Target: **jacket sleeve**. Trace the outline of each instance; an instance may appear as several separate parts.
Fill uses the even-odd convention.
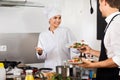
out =
[[[69,28],[68,30],[67,33],[68,31],[67,36],[68,34],[69,43],[73,42],[77,40],[75,36],[71,30]]]
[[[68,34],[67,32],[69,43],[69,44],[73,44],[76,40],[77,41],[76,37],[75,36],[71,30],[69,28],[68,30]],[[71,48],[70,49],[71,57],[78,55],[77,56],[79,55],[79,51],[77,49]]]
[[[37,47],[39,47],[43,49],[43,51],[42,55],[39,55],[36,51],[37,58],[40,59],[46,59],[46,54],[44,50],[43,43],[44,45],[44,41],[42,39],[42,35],[40,33],[39,35],[38,43]]]

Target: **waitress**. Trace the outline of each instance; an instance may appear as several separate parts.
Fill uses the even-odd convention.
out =
[[[59,10],[55,8],[48,8],[47,10],[47,14],[49,25],[48,29],[45,31],[40,33],[38,43],[38,47],[36,49],[37,53],[37,57],[40,59],[45,59],[45,62],[44,67],[45,67],[49,68],[48,67],[53,69],[54,72],[56,68],[56,66],[61,65],[63,65],[63,62],[66,60],[70,59],[70,49],[66,47],[66,44],[70,43],[76,40],[70,29],[66,28],[67,27],[60,26],[62,18],[62,16],[60,10]]]

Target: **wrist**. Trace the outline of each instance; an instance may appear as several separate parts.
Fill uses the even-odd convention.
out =
[[[91,48],[89,51],[89,54],[92,54],[93,50]]]

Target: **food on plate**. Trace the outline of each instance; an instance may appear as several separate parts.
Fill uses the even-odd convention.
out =
[[[57,74],[54,72],[46,72],[48,73],[43,73],[44,77],[48,78],[46,79],[48,80],[52,80],[52,78]]]
[[[73,43],[71,46],[70,44],[70,48],[78,48],[82,46],[87,45],[83,42],[77,42]]]
[[[70,60],[67,61],[70,63],[82,63],[81,59],[79,58],[74,58]]]

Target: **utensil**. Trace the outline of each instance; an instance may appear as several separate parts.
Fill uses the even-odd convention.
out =
[[[94,11],[92,5],[92,0],[90,0],[90,13],[92,14]]]

